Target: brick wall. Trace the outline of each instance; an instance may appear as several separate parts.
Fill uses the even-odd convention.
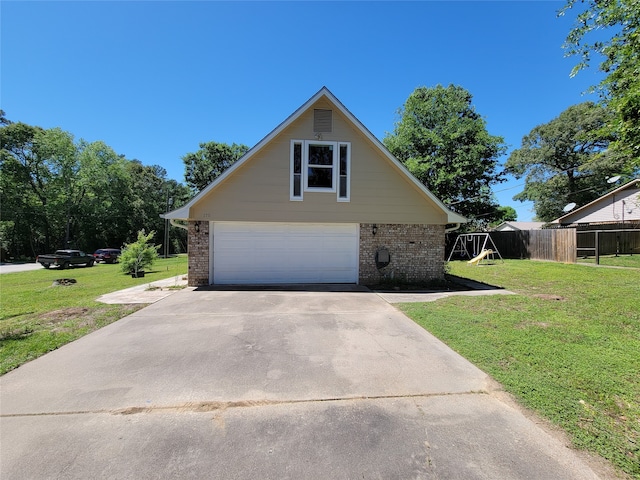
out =
[[[376,224],[377,230],[374,236],[373,231],[373,224],[360,224],[359,283],[365,285],[377,284],[384,281],[417,282],[444,278],[444,250],[445,240],[444,225],[390,224]],[[383,247],[389,251],[390,259],[388,266],[378,269],[376,265],[376,252]]]
[[[196,222],[190,221],[188,227],[188,286],[204,286],[209,285],[209,221],[199,221],[199,233],[195,229]]]
[[[359,283],[365,285],[377,284],[384,281],[417,282],[443,278],[444,251],[445,237],[443,225],[377,224],[376,236],[372,231],[373,224],[360,224]],[[188,239],[188,286],[209,286],[209,221],[200,221],[198,233],[195,229],[196,222],[189,222]],[[376,265],[376,252],[381,248],[386,248],[390,255],[390,262],[388,266],[378,269]]]

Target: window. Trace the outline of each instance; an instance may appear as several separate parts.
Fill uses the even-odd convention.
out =
[[[321,142],[311,143],[307,142],[307,146],[306,150],[307,156],[306,168],[307,172],[305,187],[307,191],[311,190],[322,191],[335,191],[335,166],[336,162],[335,155],[335,144],[332,142]]]
[[[304,191],[311,192],[337,192],[337,200],[343,202],[348,202],[350,198],[350,142],[311,141],[293,140],[291,144],[291,162],[290,199],[296,201],[302,201]]]
[[[350,200],[350,187],[349,183],[350,171],[350,145],[347,143],[339,143],[339,172],[338,195],[338,201],[346,202]]]
[[[291,145],[291,174],[290,197],[291,200],[302,200],[302,153],[303,143],[294,141]]]

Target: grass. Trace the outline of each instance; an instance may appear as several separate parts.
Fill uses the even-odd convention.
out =
[[[634,255],[620,255],[616,256],[614,255],[600,256],[600,265],[607,266],[615,266],[633,268],[640,268],[640,254],[636,254]],[[595,257],[589,257],[585,258],[578,258],[578,263],[584,263],[595,264]]]
[[[64,270],[54,269],[2,274],[0,281],[0,375],[82,336],[117,320],[143,307],[145,305],[106,305],[95,301],[100,295],[138,285],[150,284],[154,281],[187,273],[187,256],[181,255],[166,259],[158,259],[151,270],[147,272],[144,278],[135,278],[121,273],[119,264],[98,264],[91,268],[81,267]],[[73,278],[78,282],[69,286],[53,286],[54,279]]]
[[[455,297],[424,304],[404,304],[400,308],[418,323],[496,379],[523,404],[560,426],[569,434],[575,447],[597,453],[634,478],[640,479],[640,273],[636,270],[614,269],[521,260],[509,260],[491,265],[472,267],[463,262],[451,262],[450,274],[504,287],[517,293],[513,296]]]

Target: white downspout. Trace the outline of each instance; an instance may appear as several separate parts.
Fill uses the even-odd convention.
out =
[[[461,223],[456,223],[454,227],[448,228],[445,229],[445,234],[448,233],[452,232],[459,229],[461,227]]]
[[[188,230],[188,226],[182,225],[184,224],[177,223],[175,219],[169,219],[171,225],[177,227],[187,230]]]

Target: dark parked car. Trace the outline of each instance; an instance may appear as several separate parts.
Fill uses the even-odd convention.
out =
[[[94,257],[78,250],[65,250],[58,250],[53,254],[45,254],[36,256],[36,261],[42,264],[47,270],[52,266],[58,267],[61,269],[65,269],[71,267],[71,266],[84,265],[88,267],[92,267],[95,261]]]
[[[112,263],[116,263],[121,253],[121,249],[106,248],[104,249],[99,249],[95,251],[93,255],[96,262]]]

